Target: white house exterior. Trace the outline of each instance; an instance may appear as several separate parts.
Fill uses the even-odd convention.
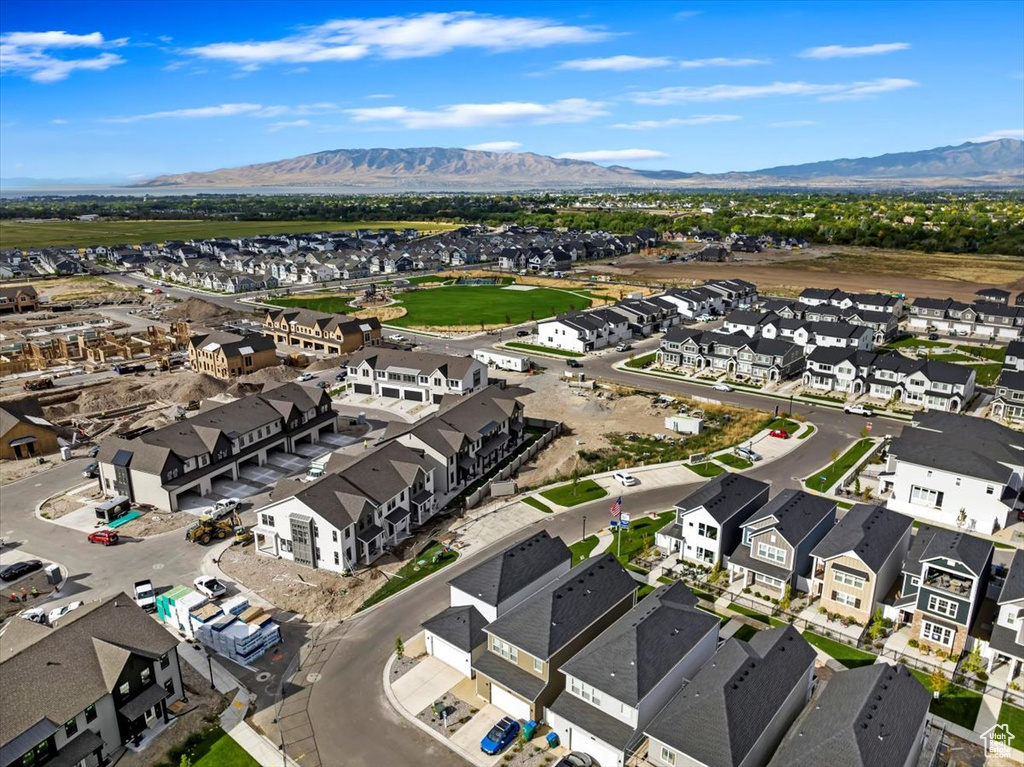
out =
[[[614,346],[632,337],[627,318],[623,314],[601,309],[595,311],[571,313],[538,323],[537,343],[543,346],[581,353],[585,353],[610,346]]]
[[[988,671],[990,675],[997,666],[1005,665],[1009,667],[1007,681],[1014,681],[1024,669],[1024,550],[1018,549],[1015,553],[997,601],[999,611],[991,632],[991,637],[983,653],[988,660]]]
[[[355,392],[386,398],[439,404],[443,396],[450,394],[465,395],[479,390],[489,384],[486,364],[471,357],[460,357],[419,352],[408,352],[387,348],[374,347],[364,349],[352,355],[348,363],[348,376]]]

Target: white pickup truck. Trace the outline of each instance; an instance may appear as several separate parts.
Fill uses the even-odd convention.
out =
[[[155,593],[152,582],[148,579],[134,582],[134,598],[137,605],[148,612],[154,612],[156,607],[155,598]]]
[[[844,412],[848,414],[855,414],[869,417],[874,415],[874,411],[871,409],[859,403],[847,404],[844,408]]]

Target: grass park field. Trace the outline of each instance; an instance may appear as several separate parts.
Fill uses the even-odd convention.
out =
[[[252,236],[264,234],[282,234],[388,228],[398,229],[416,228],[425,234],[455,229],[458,225],[435,222],[389,221],[342,222],[338,221],[219,221],[185,220],[121,221],[0,221],[0,248],[23,248],[56,246],[87,247],[101,245],[107,246],[181,239]]]

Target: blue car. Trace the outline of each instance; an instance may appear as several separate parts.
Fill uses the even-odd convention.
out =
[[[513,742],[520,730],[520,725],[518,721],[505,716],[497,723],[481,741],[481,750],[488,755],[496,755]]]

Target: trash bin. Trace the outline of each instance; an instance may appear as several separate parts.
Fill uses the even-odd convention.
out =
[[[556,732],[550,732],[546,737],[547,742],[549,748],[555,748],[560,744],[559,738]]]
[[[529,720],[524,723],[522,734],[523,739],[526,743],[531,740],[536,732],[538,724],[535,720]]]

